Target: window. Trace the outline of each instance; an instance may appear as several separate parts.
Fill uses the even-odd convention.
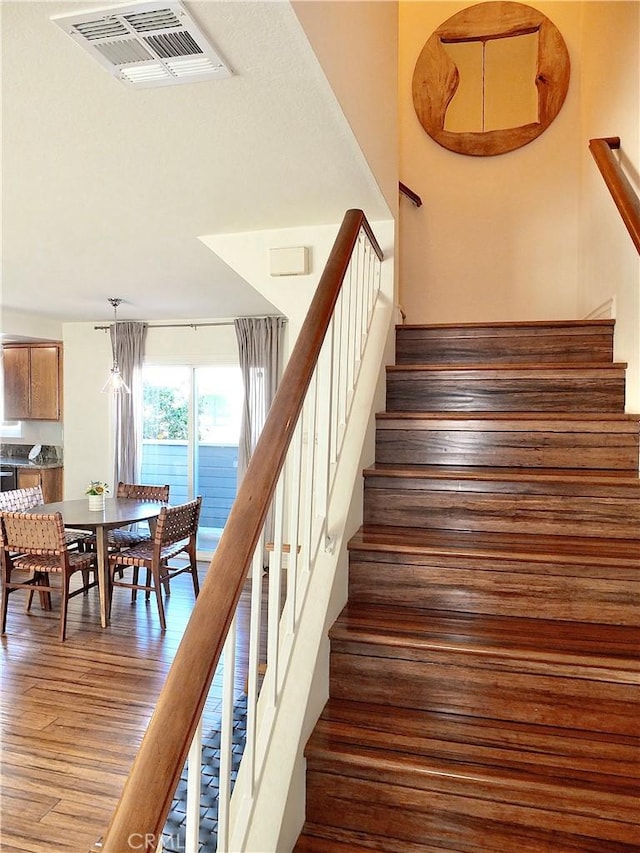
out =
[[[243,386],[240,368],[236,366],[148,366],[143,368],[143,392],[144,396],[142,481],[155,484],[170,483],[172,503],[180,503],[200,494],[203,498],[198,541],[199,551],[208,553],[214,550],[227,518],[236,493],[238,447],[243,397]]]

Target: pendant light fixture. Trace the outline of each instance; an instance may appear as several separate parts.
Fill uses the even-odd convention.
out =
[[[119,368],[117,356],[118,349],[117,346],[117,308],[123,300],[119,298],[109,298],[108,302],[112,305],[114,313],[114,333],[112,341],[112,353],[113,361],[109,376],[105,384],[102,389],[103,394],[109,391],[116,393],[123,392],[130,393],[130,390],[123,378]]]

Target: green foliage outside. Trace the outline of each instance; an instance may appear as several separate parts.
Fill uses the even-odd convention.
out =
[[[188,403],[183,392],[179,389],[154,385],[144,385],[144,409],[143,438],[151,440],[188,440]],[[212,431],[231,426],[236,435],[239,431],[239,426],[234,426],[238,413],[233,410],[225,393],[201,395],[198,399],[198,408],[197,417],[199,441],[212,440]]]
[[[188,407],[183,395],[171,388],[144,386],[144,416],[143,439],[168,440],[188,440]]]

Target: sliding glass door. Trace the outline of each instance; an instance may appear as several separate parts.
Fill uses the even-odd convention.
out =
[[[203,500],[198,539],[198,550],[203,556],[214,551],[236,494],[238,446],[243,392],[241,372],[238,366],[162,366],[146,365],[143,371],[144,400],[142,482],[169,485],[172,505],[202,494]]]

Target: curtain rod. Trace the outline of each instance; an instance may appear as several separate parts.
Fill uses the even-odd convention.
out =
[[[178,323],[163,324],[149,323],[147,324],[149,328],[190,328],[196,330],[201,327],[230,326],[234,325],[235,320],[220,320],[220,321],[185,323],[182,324]],[[93,330],[109,330],[113,324],[107,325],[95,325]],[[119,320],[118,323],[129,322],[140,322],[136,321]],[[274,316],[278,317],[281,315],[264,315],[264,318]]]
[[[191,323],[179,324],[157,324],[151,323],[147,324],[149,328],[191,328],[195,330],[201,327],[214,326],[230,326],[234,325],[234,321],[220,321],[216,322]],[[109,330],[113,324],[108,325],[98,325],[94,326],[94,330]],[[119,321],[120,323],[129,321],[123,320],[125,321]]]

